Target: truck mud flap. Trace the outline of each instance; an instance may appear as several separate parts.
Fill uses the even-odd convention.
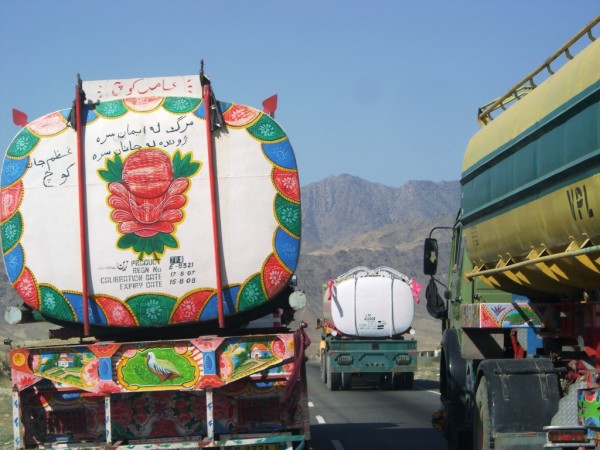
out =
[[[524,441],[535,440],[537,434],[542,434],[543,427],[549,424],[558,407],[560,396],[557,371],[548,359],[512,359],[510,360],[484,360],[478,367],[478,378],[484,375],[489,394],[488,398],[492,432],[497,448],[509,448],[497,446],[501,442],[510,441],[517,436],[508,436],[521,433]],[[522,448],[531,448],[531,441]],[[521,448],[512,444],[511,449]]]

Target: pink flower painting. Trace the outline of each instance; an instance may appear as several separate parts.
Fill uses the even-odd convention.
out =
[[[120,249],[132,248],[141,260],[146,254],[157,259],[163,254],[166,247],[178,248],[178,243],[174,236],[177,224],[184,219],[183,209],[187,201],[186,193],[191,183],[190,178],[200,170],[202,163],[192,160],[191,152],[183,156],[178,149],[172,159],[164,152],[155,148],[143,148],[131,154],[124,160],[118,154],[111,160],[107,160],[107,168],[98,171],[101,178],[107,182],[109,191],[108,204],[112,209],[111,218],[117,225],[117,229],[122,234],[117,244]]]

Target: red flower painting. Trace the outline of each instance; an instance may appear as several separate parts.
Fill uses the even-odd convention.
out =
[[[132,248],[138,255],[139,259],[143,259],[144,255],[151,255],[157,259],[164,251],[166,247],[177,248],[178,244],[174,236],[176,225],[184,219],[183,208],[187,202],[186,192],[190,186],[190,177],[200,170],[202,164],[192,160],[189,153],[182,156],[180,150],[176,151],[172,159],[164,152],[155,148],[143,148],[131,154],[124,160],[118,155],[107,161],[106,169],[99,170],[99,176],[108,183],[109,196],[108,203],[113,209],[111,217],[122,235],[116,244],[123,249]]]

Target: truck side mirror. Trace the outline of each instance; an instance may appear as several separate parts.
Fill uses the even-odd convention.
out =
[[[438,243],[436,239],[432,238],[426,238],[424,244],[424,252],[423,267],[423,271],[425,275],[435,275],[437,271],[438,257]]]

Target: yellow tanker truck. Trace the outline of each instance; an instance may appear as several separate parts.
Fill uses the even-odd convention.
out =
[[[465,153],[461,178],[461,207],[453,228],[448,280],[435,278],[439,251],[434,228],[425,242],[424,273],[432,276],[426,293],[430,312],[442,320],[443,338],[440,364],[441,410],[435,419],[446,435],[449,449],[463,450],[478,449],[600,448],[600,38],[600,15],[546,61],[497,100],[479,109],[478,118],[483,127],[470,140]]]

